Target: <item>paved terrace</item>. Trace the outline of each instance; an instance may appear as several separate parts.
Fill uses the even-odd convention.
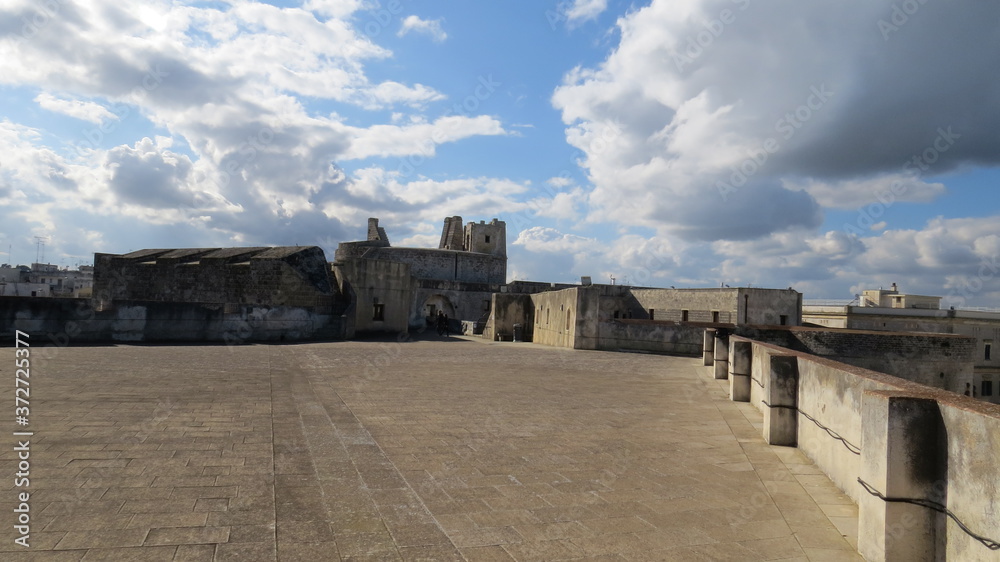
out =
[[[35,348],[31,393],[30,550],[13,544],[14,436],[2,450],[2,559],[9,560],[611,560],[856,560],[856,508],[798,450],[765,445],[760,436],[761,416],[750,405],[731,402],[697,359],[554,349],[527,344],[494,343],[454,338],[407,343],[365,342],[239,346],[119,346],[66,348],[46,362]],[[0,370],[9,384],[5,404],[13,403],[13,349],[0,350]]]

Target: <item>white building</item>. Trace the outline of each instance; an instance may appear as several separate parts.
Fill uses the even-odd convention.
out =
[[[835,328],[909,332],[928,332],[963,335],[976,338],[977,344],[974,383],[968,390],[968,395],[1000,404],[1000,358],[994,348],[1000,340],[1000,312],[991,312],[967,310],[940,309],[941,297],[901,294],[894,283],[891,290],[871,290],[862,292],[859,305],[819,305],[804,303],[802,313],[803,323]]]

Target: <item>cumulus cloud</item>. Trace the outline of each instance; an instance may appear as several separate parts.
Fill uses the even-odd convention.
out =
[[[425,20],[415,15],[411,15],[404,18],[398,34],[401,38],[411,32],[425,34],[429,36],[436,42],[443,42],[447,37],[446,32],[442,29],[441,20]]]
[[[896,200],[927,202],[945,193],[942,185],[922,178],[968,165],[1000,163],[995,147],[1000,141],[1000,109],[985,100],[1000,81],[977,70],[1000,65],[1000,38],[989,27],[1000,15],[1000,6],[972,2],[960,11],[941,3],[926,3],[898,30],[884,33],[878,22],[891,19],[891,5],[855,0],[817,3],[704,0],[681,2],[655,0],[619,19],[620,43],[601,65],[569,71],[551,99],[566,124],[566,140],[581,151],[581,162],[595,188],[590,198],[592,220],[631,221],[691,240],[733,239],[820,226],[823,208],[854,208],[877,200],[878,193],[900,181]],[[945,43],[926,39],[939,36],[959,38]]]
[[[585,193],[582,188],[577,187],[569,191],[559,192],[554,194],[549,198],[539,198],[532,201],[532,205],[537,209],[536,215],[540,217],[547,217],[559,220],[576,220],[580,218],[580,211],[585,203],[586,197]]]
[[[93,102],[58,98],[48,93],[44,92],[36,96],[35,100],[41,108],[66,115],[77,119],[94,123],[100,123],[106,120],[116,120],[117,116],[101,105]]]
[[[945,194],[947,190],[944,184],[937,182],[929,183],[911,174],[887,174],[873,177],[839,181],[837,180],[825,181],[813,179],[800,183],[794,180],[785,181],[784,186],[793,190],[802,190],[813,196],[819,204],[826,208],[837,209],[856,209],[878,200],[886,204],[898,202],[909,202],[928,203]]]
[[[594,19],[607,9],[607,0],[572,0],[572,2],[566,4],[563,8],[564,15],[570,24]]]
[[[715,271],[717,277],[735,286],[748,283],[758,286],[781,287],[793,282],[797,290],[806,292],[808,297],[850,298],[862,290],[888,286],[895,282],[907,293],[947,296],[950,306],[963,306],[983,302],[1000,295],[1000,238],[995,227],[1000,217],[951,219],[937,218],[929,221],[920,229],[890,229],[861,236],[842,231],[819,233],[804,231],[779,232],[754,240],[712,242],[711,251],[721,259]]]
[[[344,159],[360,159],[372,156],[401,156],[410,155],[433,156],[437,145],[477,135],[500,135],[507,134],[502,125],[497,119],[487,116],[453,116],[441,117],[432,123],[419,123],[402,126],[392,125],[375,125],[364,129],[348,128],[343,129],[353,137],[352,147],[343,154]]]
[[[144,138],[131,147],[125,146],[116,147],[107,152],[105,164],[108,174],[108,185],[111,191],[124,203],[159,209],[172,209],[191,205],[193,201],[191,193],[184,188],[188,184],[193,165],[187,156],[172,152],[165,146],[155,144],[152,139]]]
[[[44,17],[27,39],[19,25],[0,25],[0,58],[7,61],[0,83],[40,89],[36,101],[42,108],[99,124],[110,132],[92,140],[68,137],[69,154],[47,148],[44,133],[6,122],[0,125],[0,147],[5,155],[0,195],[10,212],[33,222],[31,227],[55,236],[75,230],[93,232],[95,216],[108,228],[131,228],[138,222],[159,227],[142,230],[153,240],[153,232],[178,240],[213,240],[215,244],[303,244],[352,238],[349,228],[378,213],[405,224],[432,212],[421,208],[406,178],[389,171],[344,173],[343,162],[391,157],[385,165],[397,169],[400,157],[433,157],[437,145],[476,136],[508,134],[497,118],[472,114],[424,117],[426,106],[445,97],[431,86],[389,79],[371,80],[365,64],[390,58],[393,53],[373,42],[365,30],[364,2],[311,0],[298,7],[283,8],[263,3],[200,4],[155,2],[138,9],[88,0],[70,3],[53,3],[59,11]],[[520,210],[511,197],[523,191],[521,184],[497,185],[504,180],[477,178],[464,192],[451,194],[457,211],[476,215],[483,206]],[[404,107],[418,112],[411,122],[381,124],[377,117],[362,125],[312,105],[316,101],[382,111]],[[19,1],[0,5],[0,22],[32,21],[39,7]],[[130,139],[120,146],[102,146],[113,134],[145,126],[149,120],[160,136]],[[412,31],[439,31],[439,22],[410,21]],[[102,243],[119,245],[124,242],[105,236]],[[91,250],[118,251],[114,246]]]
[[[513,244],[523,246],[529,251],[552,253],[573,253],[583,251],[597,246],[596,240],[575,235],[562,233],[555,229],[543,227],[531,227],[519,233]]]

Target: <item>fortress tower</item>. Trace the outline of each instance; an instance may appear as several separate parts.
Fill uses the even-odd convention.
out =
[[[471,222],[465,225],[464,236],[464,250],[471,252],[489,254],[494,256],[506,258],[506,223],[493,217],[491,222],[480,221],[479,223]]]

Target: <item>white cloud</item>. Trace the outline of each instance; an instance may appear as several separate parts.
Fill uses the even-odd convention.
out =
[[[559,220],[578,220],[581,214],[581,210],[586,202],[586,195],[582,188],[577,187],[571,190],[552,194],[550,198],[537,198],[531,202],[532,206],[537,209],[536,215],[540,217],[547,217]]]
[[[799,231],[774,233],[767,237],[748,241],[721,241],[711,244],[711,251],[721,260],[716,270],[717,277],[734,286],[751,283],[757,286],[779,287],[794,283],[796,290],[807,291],[806,298],[848,298],[862,290],[898,283],[904,292],[948,297],[952,306],[976,305],[1000,294],[1000,236],[997,232],[998,217],[954,219],[935,218],[920,229],[886,230],[861,237],[841,231],[829,231],[821,234]]]
[[[441,24],[441,20],[425,20],[415,15],[405,17],[398,33],[398,37],[402,37],[411,32],[425,34],[429,36],[436,42],[442,42],[447,38],[447,34],[443,30]]]
[[[594,19],[604,11],[607,7],[607,0],[572,0],[572,3],[564,6],[564,14],[570,24],[574,23]]]
[[[323,15],[335,18],[346,18],[363,7],[363,0],[306,0],[303,4],[303,8]]]
[[[1000,7],[979,5],[973,10],[949,10],[945,4],[923,4],[919,18],[910,18],[905,30],[886,40],[875,23],[891,15],[891,6],[859,0],[817,4],[782,0],[770,3],[654,0],[648,5],[619,18],[620,42],[600,65],[569,71],[551,99],[566,124],[566,141],[582,152],[581,164],[593,185],[589,220],[637,224],[691,240],[753,238],[787,230],[815,230],[823,222],[823,208],[854,208],[874,201],[875,192],[900,180],[905,188],[896,201],[928,202],[944,194],[944,186],[921,178],[967,165],[1000,164],[1000,155],[988,148],[1000,144],[1000,109],[994,107],[978,120],[967,109],[984,92],[980,69],[1000,62],[1000,40],[983,18],[997,18]],[[922,34],[948,33],[963,40],[942,44]],[[844,48],[828,49],[834,40]]]
[[[928,203],[945,194],[947,190],[944,184],[925,182],[915,175],[902,173],[892,173],[875,177],[826,181],[813,179],[800,183],[794,180],[785,181],[785,186],[790,189],[806,191],[825,207],[840,209],[857,209],[876,202],[889,205],[899,202],[911,202]]]
[[[34,101],[45,110],[63,114],[78,119],[95,123],[111,120],[116,120],[117,116],[104,107],[97,103],[78,100],[58,98],[48,93],[44,92],[35,97]]]
[[[0,82],[42,91],[35,100],[44,108],[95,122],[110,123],[110,131],[92,141],[73,136],[63,139],[77,154],[63,155],[46,146],[45,133],[6,123],[0,125],[0,148],[5,156],[0,175],[0,198],[24,225],[23,231],[70,232],[107,228],[121,233],[125,225],[145,224],[152,245],[155,231],[179,244],[316,243],[321,239],[350,239],[348,228],[360,225],[375,212],[402,223],[441,211],[420,208],[421,199],[409,191],[405,179],[384,170],[345,174],[339,164],[350,160],[433,156],[437,145],[476,136],[508,134],[497,118],[476,114],[428,118],[420,112],[445,96],[430,86],[388,79],[370,80],[365,65],[393,56],[369,38],[364,3],[309,0],[300,8],[281,8],[264,3],[242,2],[209,6],[164,2],[122,7],[91,0],[59,4],[60,16],[47,19],[28,42],[0,30],[0,57],[7,61]],[[426,196],[427,204],[447,203],[472,216],[489,207],[515,212],[525,207],[512,199],[524,191],[523,184],[502,185],[503,179],[478,178],[448,201],[437,195]],[[366,110],[417,110],[410,120],[348,119],[311,107],[316,102],[347,104]],[[35,13],[31,3],[8,3],[0,8],[0,21],[21,21]],[[108,140],[147,125],[139,120],[150,120],[161,136],[147,132],[118,146],[108,146]],[[108,243],[125,244],[121,237],[107,236]],[[107,100],[106,108],[86,100]],[[130,236],[129,244],[143,243]]]
[[[597,248],[599,245],[595,239],[562,233],[555,229],[535,226],[521,231],[513,244],[522,246],[530,252],[551,253],[576,253]]]
[[[507,134],[501,123],[494,118],[486,116],[469,117],[463,116],[450,116],[440,118],[432,123],[419,123],[402,126],[392,125],[375,125],[364,129],[348,128],[343,129],[353,138],[350,149],[343,154],[344,159],[359,159],[374,156],[395,156],[418,155],[426,157],[433,156],[437,145],[477,135],[502,135]]]

